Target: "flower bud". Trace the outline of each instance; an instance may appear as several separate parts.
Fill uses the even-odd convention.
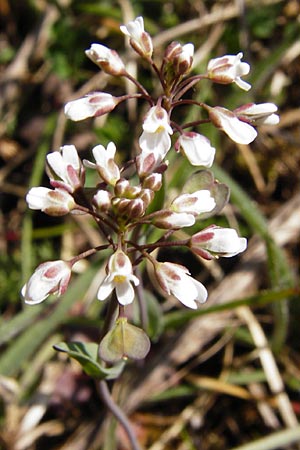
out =
[[[27,283],[22,288],[21,292],[26,304],[37,304],[43,301],[51,294],[56,294],[60,297],[65,292],[68,286],[71,274],[71,264],[61,260],[51,261],[39,265]]]
[[[142,57],[151,58],[153,51],[153,47],[152,40],[149,34],[144,31],[144,22],[143,17],[137,17],[134,21],[130,21],[126,26],[124,25],[120,26],[120,30],[126,35],[130,37],[130,44],[133,49]]]
[[[142,184],[143,188],[148,189],[150,189],[154,191],[158,191],[161,188],[162,184],[162,174],[160,173],[151,173],[151,174],[145,177]]]
[[[124,178],[120,178],[116,183],[114,187],[114,192],[117,197],[126,197],[126,193],[130,185],[128,180]]]
[[[152,201],[154,197],[154,193],[153,190],[149,189],[142,189],[140,195],[141,200],[143,201],[144,207],[146,209]]]
[[[229,228],[224,228],[214,225],[212,225],[197,233],[191,237],[189,244],[190,247],[193,252],[206,259],[212,259],[217,256],[228,257],[234,256],[244,251],[247,246],[247,242],[246,238],[240,238],[237,234],[236,230]]]
[[[241,77],[248,74],[250,70],[249,64],[241,61],[244,53],[239,53],[236,55],[226,55],[222,57],[213,59],[209,61],[207,69],[207,77],[213,81],[217,83],[225,84],[236,83],[242,90],[248,91],[251,87],[251,85],[242,80]]]
[[[278,109],[276,105],[272,103],[265,103],[259,104],[249,103],[238,108],[233,111],[238,118],[238,119],[249,123],[255,125],[275,125],[279,123],[279,116],[276,114],[274,114]]]
[[[29,190],[26,197],[26,200],[30,209],[36,210],[40,210],[45,213],[52,216],[62,216],[67,214],[75,208],[76,204],[72,196],[66,191],[62,189],[57,189],[53,190],[43,187],[34,187]]]
[[[108,113],[112,111],[119,102],[118,98],[112,96],[111,94],[102,92],[95,92],[89,94],[84,97],[67,103],[64,108],[64,112],[66,116],[70,119],[74,121],[79,121],[91,117],[96,117],[101,116]]]
[[[118,54],[115,50],[112,50],[105,46],[100,44],[92,44],[90,49],[85,52],[88,57],[96,64],[100,66],[105,72],[111,75],[118,76],[122,76],[126,74],[125,66],[123,62]]]
[[[98,190],[96,194],[94,195],[93,199],[93,203],[99,212],[106,212],[109,208],[111,205],[111,195],[108,191],[104,190]]]

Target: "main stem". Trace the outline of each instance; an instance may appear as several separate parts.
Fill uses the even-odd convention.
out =
[[[132,447],[132,450],[142,450],[138,443],[134,434],[132,428],[126,415],[121,409],[114,401],[111,396],[106,381],[100,381],[98,386],[99,388],[99,392],[103,401],[107,407],[114,416],[118,422],[122,425],[127,435]]]

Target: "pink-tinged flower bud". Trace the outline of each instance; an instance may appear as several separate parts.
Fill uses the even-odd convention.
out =
[[[160,214],[155,216],[152,221],[153,225],[159,228],[166,229],[178,229],[194,225],[195,221],[195,218],[193,214],[189,213],[181,212],[165,211]]]
[[[116,147],[114,143],[110,142],[106,149],[101,145],[94,147],[92,151],[95,159],[96,163],[93,163],[87,160],[83,161],[85,166],[91,168],[96,169],[104,181],[110,185],[114,186],[120,177],[120,173],[119,169],[117,165],[114,161],[114,157],[116,152]]]
[[[247,239],[239,237],[235,229],[228,228],[224,228],[214,225],[212,225],[192,236],[189,244],[192,251],[202,257],[209,260],[219,256],[224,257],[232,257],[244,251],[247,247]]]
[[[144,207],[146,209],[152,201],[154,197],[154,193],[153,190],[149,189],[142,189],[140,195],[141,200],[143,201]]]
[[[256,138],[257,134],[256,130],[250,125],[238,119],[238,117],[232,112],[222,107],[208,107],[207,104],[204,108],[208,110],[210,120],[215,126],[223,131],[235,142],[241,144],[249,144]]]
[[[152,40],[149,34],[144,31],[144,22],[143,17],[137,17],[134,21],[130,21],[127,25],[121,25],[120,28],[123,34],[127,35],[130,39],[130,44],[133,49],[142,57],[151,58],[153,51],[153,45]]]
[[[136,158],[136,165],[138,174],[141,179],[142,179],[150,174],[154,171],[158,171],[158,167],[159,167],[162,161],[162,159],[161,155],[155,152],[149,152],[145,151],[145,152],[142,151]]]
[[[196,216],[199,214],[212,211],[216,205],[215,201],[211,194],[209,190],[200,190],[190,194],[183,194],[179,196],[172,202],[171,207],[172,211],[180,213],[188,213],[192,214]]]
[[[181,303],[190,308],[197,309],[197,302],[201,304],[205,302],[207,298],[207,290],[200,282],[191,277],[187,268],[180,265],[168,262],[159,263],[159,261],[155,266],[155,274],[160,285],[167,295],[174,295]]]
[[[72,196],[66,191],[62,189],[57,189],[53,190],[43,187],[34,187],[29,190],[26,197],[26,200],[30,209],[35,210],[40,210],[45,213],[52,216],[62,216],[67,214],[71,211],[76,208],[76,204]]]
[[[144,215],[145,211],[145,206],[143,200],[140,198],[135,198],[137,199],[130,200],[130,202],[127,208],[127,214],[131,219],[135,219]]]
[[[243,90],[247,91],[251,88],[250,84],[242,80],[241,77],[248,74],[250,70],[249,64],[241,61],[244,53],[239,53],[236,55],[226,55],[222,57],[213,59],[209,61],[207,69],[207,77],[216,83],[225,84],[235,83]]]
[[[76,190],[84,186],[85,178],[85,171],[76,149],[75,145],[66,145],[61,147],[60,151],[55,151],[47,155],[47,167],[51,185],[56,188],[61,188],[66,190],[70,193],[72,193]]]
[[[108,268],[108,274],[103,281],[98,291],[97,298],[102,301],[106,299],[115,288],[117,298],[120,304],[125,305],[132,303],[134,296],[134,290],[131,282],[136,286],[139,284],[139,280],[133,273],[132,265],[128,256],[121,250],[117,250],[109,259]]]
[[[125,66],[123,62],[118,54],[115,50],[112,50],[105,46],[100,44],[92,44],[90,49],[85,52],[88,57],[96,64],[102,68],[105,72],[111,75],[118,76],[123,76],[126,72]]]
[[[279,116],[275,113],[278,109],[276,105],[272,103],[265,103],[259,104],[249,103],[238,108],[233,111],[236,116],[241,120],[247,122],[256,126],[259,125],[275,125],[279,123]]]
[[[162,184],[162,174],[160,173],[151,173],[151,174],[145,177],[142,184],[143,188],[147,189],[151,189],[153,191],[157,191],[161,188]]]
[[[114,192],[117,197],[126,197],[126,193],[128,189],[130,186],[130,184],[128,180],[124,178],[120,178],[116,183],[114,187]]]
[[[112,96],[111,94],[102,92],[96,92],[88,94],[84,97],[67,103],[64,108],[64,112],[66,116],[70,119],[74,121],[78,121],[83,120],[90,117],[96,117],[104,115],[112,111],[116,106],[120,102],[118,98]]]
[[[170,137],[173,133],[172,127],[170,126],[168,114],[166,110],[160,106],[156,105],[156,106],[150,108],[147,114],[143,123],[143,132],[139,139],[139,145],[143,152],[150,153],[154,153],[159,156],[155,158],[157,159],[161,158],[161,161],[165,157],[171,146],[171,139]]]
[[[193,61],[194,51],[194,46],[191,42],[182,46],[179,42],[172,42],[167,48],[165,54],[165,61],[167,62],[166,71],[170,70],[169,65],[171,64],[174,71],[175,75],[184,75],[188,73],[191,69]]]
[[[71,274],[71,264],[61,260],[51,261],[39,265],[27,283],[23,287],[21,291],[22,296],[27,304],[37,304],[43,301],[51,294],[56,294],[60,296],[65,293],[68,286]]]
[[[216,150],[211,145],[209,140],[204,136],[194,132],[184,132],[178,139],[175,144],[175,150],[181,150],[182,152],[193,166],[211,167],[213,163]]]
[[[98,190],[96,194],[94,195],[93,199],[93,203],[99,212],[106,212],[109,208],[111,205],[111,195],[108,191],[104,190]]]

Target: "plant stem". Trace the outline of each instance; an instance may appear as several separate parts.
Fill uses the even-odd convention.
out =
[[[132,447],[132,450],[142,450],[138,443],[134,434],[131,426],[127,417],[120,407],[115,403],[110,394],[107,384],[104,380],[101,380],[98,385],[100,395],[103,401],[107,407],[114,416],[118,422],[122,425],[127,435]]]

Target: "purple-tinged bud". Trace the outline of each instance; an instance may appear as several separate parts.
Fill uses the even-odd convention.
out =
[[[244,53],[239,53],[236,55],[226,55],[222,57],[213,59],[209,61],[207,69],[207,77],[216,83],[225,84],[235,83],[243,90],[247,91],[251,88],[250,84],[242,80],[241,77],[248,74],[250,70],[249,64],[241,61]]]
[[[120,178],[116,183],[114,187],[114,194],[118,197],[126,197],[126,193],[130,185],[128,180],[124,178]]]
[[[150,189],[154,191],[158,191],[161,188],[162,184],[162,174],[160,173],[153,173],[144,178],[142,185],[144,189]]]
[[[137,198],[132,200],[131,200],[127,208],[127,213],[130,218],[134,219],[142,216],[143,215],[144,215],[145,210],[145,206],[143,201],[141,198]]]
[[[123,62],[118,54],[115,50],[112,50],[105,46],[100,44],[92,44],[90,49],[85,52],[88,57],[96,64],[102,68],[105,72],[111,75],[118,76],[122,76],[126,74],[125,66]]]
[[[26,200],[30,209],[36,210],[40,210],[45,213],[52,216],[62,216],[67,214],[71,211],[76,208],[76,204],[73,198],[66,190],[62,189],[56,189],[52,190],[44,187],[34,187],[29,190],[26,197]]]
[[[117,97],[113,97],[111,94],[102,92],[95,92],[89,94],[82,98],[77,99],[69,102],[65,105],[64,110],[65,115],[70,119],[74,121],[78,121],[83,120],[90,117],[96,117],[104,115],[112,111],[120,101]]]
[[[71,264],[61,260],[51,261],[39,265],[27,283],[23,287],[21,291],[22,296],[27,304],[31,304],[32,305],[40,303],[44,300],[51,294],[56,294],[60,296],[65,293],[68,286],[71,274]]]
[[[137,17],[134,21],[130,21],[127,25],[121,25],[120,28],[123,34],[127,35],[130,39],[130,44],[133,49],[142,57],[151,58],[153,51],[153,45],[152,40],[149,34],[144,31],[144,24],[143,17]]]
[[[140,195],[140,197],[144,204],[144,208],[146,209],[152,201],[154,197],[154,193],[153,190],[149,189],[142,189]]]
[[[247,240],[238,236],[236,230],[229,228],[224,228],[214,225],[212,225],[192,236],[189,242],[189,245],[192,251],[202,257],[209,260],[219,256],[224,257],[232,257],[244,251],[247,246]]]
[[[246,122],[256,126],[259,125],[275,125],[279,123],[279,116],[275,113],[278,109],[276,105],[272,103],[264,103],[260,104],[248,103],[238,108],[233,111],[236,115],[238,119]]]
[[[184,75],[188,73],[191,69],[193,62],[194,49],[194,45],[191,43],[186,44],[182,46],[179,42],[172,42],[167,48],[165,54],[164,60],[166,65],[165,70],[170,73],[171,66],[175,75]]]

